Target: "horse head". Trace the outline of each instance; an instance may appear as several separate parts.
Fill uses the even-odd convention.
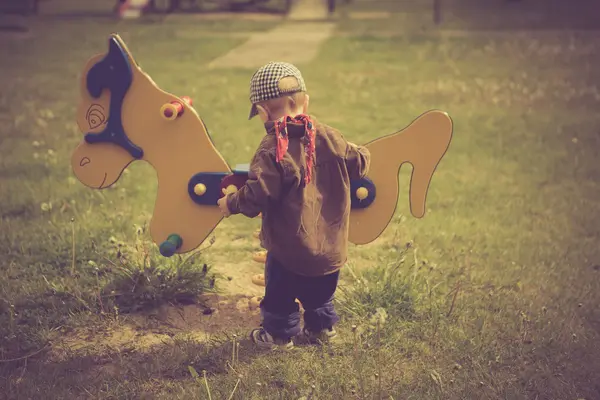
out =
[[[101,67],[108,65],[108,56],[97,55],[89,60],[84,69],[80,86],[80,100],[77,110],[77,124],[85,136],[73,153],[71,160],[72,168],[77,178],[85,185],[92,188],[103,189],[111,186],[118,180],[126,167],[135,159],[125,148],[108,141],[101,142],[92,140],[110,130],[114,130],[114,123],[120,114],[120,109],[113,109],[111,101],[112,92],[110,88],[113,84],[107,83],[105,91],[92,86],[98,79]],[[116,118],[110,119],[111,123],[109,127],[109,119],[114,111]],[[127,69],[121,65],[121,69],[127,74]],[[115,51],[112,45],[110,50]]]
[[[153,215],[150,225],[150,233],[155,243],[162,243],[173,235],[178,237],[177,252],[187,252],[197,247],[210,233],[222,219],[219,209],[212,204],[197,204],[189,190],[190,180],[199,173],[213,173],[230,174],[231,170],[220,154],[216,150],[201,119],[191,105],[191,101],[175,96],[160,89],[154,82],[137,64],[119,36],[115,34],[110,36],[108,53],[90,58],[84,69],[81,82],[81,99],[77,112],[77,122],[85,137],[72,154],[71,164],[76,177],[86,186],[98,189],[109,187],[117,181],[126,167],[135,160],[144,160],[153,166],[156,171],[158,180],[158,191]]]

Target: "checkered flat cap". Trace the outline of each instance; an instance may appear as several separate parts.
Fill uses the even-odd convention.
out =
[[[280,97],[284,95],[306,90],[305,82],[299,70],[294,65],[284,62],[271,62],[258,69],[252,76],[250,84],[250,99],[252,106],[249,116],[249,120],[258,114],[256,104],[260,102]],[[292,76],[295,77],[299,83],[298,87],[293,88],[282,91],[279,87],[279,81],[283,78]]]

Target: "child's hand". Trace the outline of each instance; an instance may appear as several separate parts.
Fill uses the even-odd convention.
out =
[[[221,198],[217,201],[219,208],[225,218],[229,217],[231,214],[231,213],[227,205],[227,196],[225,196]]]

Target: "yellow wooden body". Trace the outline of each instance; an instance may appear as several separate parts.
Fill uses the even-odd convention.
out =
[[[202,121],[194,109],[180,98],[159,88],[147,74],[141,70],[118,35],[113,35],[126,51],[133,71],[133,81],[124,98],[122,112],[123,127],[129,139],[144,150],[143,160],[151,164],[157,172],[158,188],[153,215],[150,225],[150,234],[155,244],[160,244],[171,234],[179,234],[184,243],[176,252],[185,253],[198,247],[221,221],[222,216],[217,206],[198,205],[189,197],[187,184],[190,178],[198,172],[231,172],[230,168],[213,144]],[[392,219],[399,196],[399,168],[404,163],[411,163],[414,168],[410,189],[411,213],[418,218],[424,215],[427,190],[436,167],[448,148],[452,135],[452,122],[446,113],[434,110],[423,114],[402,131],[375,140],[367,144],[372,156],[369,178],[376,184],[376,199],[367,209],[352,209],[350,217],[350,242],[357,244],[370,243],[381,234]],[[71,163],[76,177],[88,187],[102,189],[114,184],[134,158],[119,146],[108,143],[87,144],[83,139],[73,153]],[[86,89],[87,72],[104,57],[99,55],[90,59],[83,70],[80,85],[81,98],[77,111],[77,122],[82,133],[102,131],[108,119],[110,95],[106,89],[98,99],[91,97]],[[171,121],[162,117],[161,108],[172,101],[180,101],[185,109],[181,116]]]

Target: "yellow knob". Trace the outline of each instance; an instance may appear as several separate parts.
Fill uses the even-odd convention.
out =
[[[176,106],[174,104],[170,103],[166,103],[161,107],[160,112],[161,115],[165,120],[172,121],[178,118],[178,110]]]
[[[369,194],[369,193],[368,189],[364,187],[361,187],[356,190],[356,197],[361,201],[367,198]]]
[[[201,183],[199,183],[195,185],[194,189],[194,193],[199,196],[201,196],[205,194],[207,189],[205,185]]]
[[[237,191],[237,187],[235,185],[231,184],[232,185],[229,185],[225,188],[222,190],[224,195],[231,194],[232,194],[236,192]]]

